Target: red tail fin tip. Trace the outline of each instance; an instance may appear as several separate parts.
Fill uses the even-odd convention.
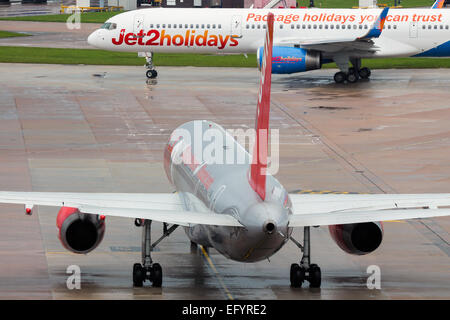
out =
[[[269,12],[267,20],[267,26],[264,47],[264,55],[262,61],[261,74],[258,98],[255,127],[256,133],[252,162],[250,170],[250,184],[254,191],[258,193],[262,200],[265,200],[266,190],[266,175],[267,165],[268,143],[269,118],[270,112],[270,99],[271,85],[272,63],[273,31],[274,15]]]

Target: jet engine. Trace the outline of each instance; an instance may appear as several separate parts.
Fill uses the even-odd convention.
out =
[[[383,237],[383,226],[381,222],[370,222],[366,223],[361,223],[337,225],[330,225],[329,230],[332,238],[341,249],[350,254],[359,255],[364,255],[372,252],[378,248],[382,241]]]
[[[291,47],[286,47],[274,46],[272,54],[272,74],[288,74],[308,71],[311,70],[320,69],[322,65],[322,61],[320,52],[312,50],[306,50],[301,48]],[[257,52],[257,56],[258,68],[261,69],[264,48],[260,47]]]
[[[62,207],[57,216],[57,226],[59,230],[59,238],[63,246],[70,251],[76,253],[85,254],[95,249],[99,245],[103,238],[105,230],[104,216],[84,213],[80,212],[77,208],[67,207]]]

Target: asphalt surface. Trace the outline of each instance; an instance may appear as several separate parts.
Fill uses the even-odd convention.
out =
[[[258,77],[257,69],[160,67],[158,80],[146,81],[143,67],[41,65],[23,64],[0,64],[0,190],[28,191],[117,192],[174,192],[163,171],[163,148],[171,131],[180,124],[193,119],[213,120],[227,128],[248,128],[254,125]],[[268,261],[246,264],[230,261],[211,249],[208,256],[199,251],[191,252],[189,241],[181,228],[158,246],[152,258],[163,266],[163,288],[132,288],[132,264],[140,261],[140,231],[131,219],[107,218],[106,235],[100,246],[87,256],[68,253],[59,242],[55,223],[57,208],[39,207],[31,217],[24,215],[22,206],[0,204],[0,299],[389,299],[450,299],[449,217],[417,221],[385,223],[384,241],[378,250],[366,256],[352,256],[342,252],[329,236],[327,228],[312,229],[312,260],[322,268],[322,289],[291,288],[289,284],[289,264],[300,261],[301,253],[291,241]],[[450,133],[449,126],[450,74],[448,70],[374,70],[372,80],[351,85],[335,85],[332,79],[333,70],[320,70],[305,74],[273,77],[271,127],[280,130],[280,170],[276,176],[288,190],[337,191],[369,193],[407,193],[450,192]],[[381,271],[381,290],[367,289],[367,267],[377,265]],[[81,268],[81,290],[69,290],[66,285],[70,264]],[[155,240],[162,232],[161,224],[155,223],[152,231]],[[302,229],[294,230],[296,240],[302,240]]]

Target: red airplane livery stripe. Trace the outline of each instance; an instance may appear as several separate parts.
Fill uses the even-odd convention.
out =
[[[258,193],[262,200],[265,200],[266,192],[266,176],[267,164],[268,142],[269,117],[270,113],[270,100],[271,84],[272,62],[273,31],[274,17],[273,13],[269,13],[267,20],[267,27],[264,48],[264,55],[262,61],[261,76],[259,89],[257,109],[255,129],[256,129],[256,136],[251,167],[250,178],[250,186]]]

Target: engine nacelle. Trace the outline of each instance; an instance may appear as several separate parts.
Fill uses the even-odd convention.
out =
[[[330,225],[329,230],[332,238],[341,249],[348,253],[356,255],[364,255],[372,252],[378,248],[382,241],[383,237],[383,226],[381,222],[369,222],[365,223],[361,223],[337,225]]]
[[[104,216],[84,213],[80,212],[77,208],[67,207],[62,207],[57,216],[57,226],[59,230],[59,238],[63,246],[70,251],[76,253],[85,254],[95,249],[99,245],[103,238],[105,230]]]
[[[301,48],[291,47],[286,47],[274,46],[272,54],[272,74],[288,74],[308,71],[311,70],[320,69],[322,65],[321,56],[320,52],[312,50],[306,50]],[[258,68],[261,69],[264,48],[260,47],[257,52],[257,56]]]

